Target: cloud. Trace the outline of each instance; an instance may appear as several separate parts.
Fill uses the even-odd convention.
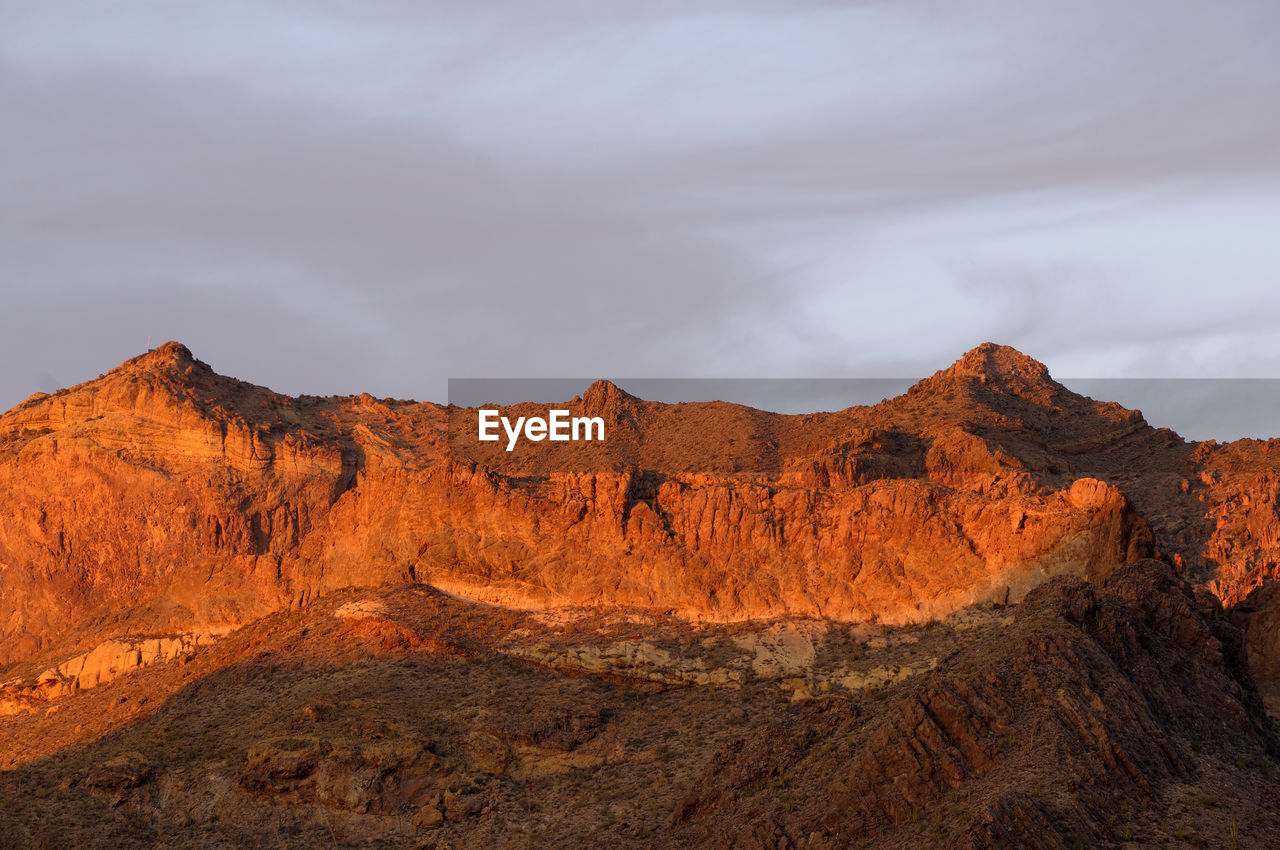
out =
[[[646,355],[656,370],[677,368],[689,354],[668,338],[694,324],[712,341],[720,325],[754,302],[748,271],[729,250],[670,221],[646,220],[620,203],[547,173],[507,168],[437,133],[404,123],[348,124],[319,108],[273,109],[219,86],[159,85],[135,78],[99,74],[22,87],[9,82],[0,92],[0,109],[21,119],[7,145],[33,168],[13,178],[9,216],[0,244],[8,260],[4,274],[12,293],[39,279],[14,306],[46,317],[45,333],[79,341],[126,336],[139,348],[144,326],[154,338],[200,335],[213,346],[198,353],[217,365],[238,362],[237,347],[273,347],[292,337],[297,343],[283,388],[329,391],[398,387],[396,395],[431,394],[448,374],[508,370],[617,369]],[[343,347],[353,362],[343,372],[361,385],[336,386],[330,373],[314,371],[330,347]],[[29,323],[16,309],[7,343],[16,356]],[[94,118],[64,108],[73,103],[93,104]],[[624,348],[627,342],[652,346],[648,355]],[[262,338],[246,337],[246,328],[261,328]]]
[[[0,245],[1,357],[33,367],[0,373],[0,405],[14,403],[49,379],[82,380],[164,338],[179,337],[215,368],[289,392],[357,392],[442,399],[447,376],[908,376],[929,373],[984,338],[1018,344],[1062,374],[1253,374],[1280,366],[1280,350],[1265,335],[1280,307],[1270,223],[1280,204],[1280,114],[1271,107],[1280,79],[1280,14],[1273,3],[967,3],[538,4],[497,11],[480,4],[214,4],[178,13],[164,4],[33,4],[15,10],[0,35]]]

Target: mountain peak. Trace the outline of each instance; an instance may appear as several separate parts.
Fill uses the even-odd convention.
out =
[[[969,351],[950,366],[921,381],[911,388],[911,393],[927,392],[950,387],[963,387],[1004,396],[1016,396],[1042,404],[1052,403],[1068,390],[1053,379],[1045,365],[1012,347],[986,342]]]
[[[971,382],[986,388],[1027,397],[1052,396],[1065,389],[1062,385],[1055,381],[1044,364],[1012,347],[986,342],[969,351],[949,367],[937,373],[930,380],[951,383],[956,381]]]
[[[621,410],[631,407],[638,399],[608,380],[600,379],[591,384],[580,398],[584,411],[591,415],[597,415],[616,416]]]
[[[584,402],[613,402],[627,400],[636,400],[636,397],[625,391],[609,380],[599,379],[592,383],[583,394],[582,398]]]
[[[121,365],[146,370],[183,370],[187,367],[199,364],[188,347],[179,342],[171,340],[138,356],[132,358]]]
[[[1054,383],[1045,365],[1012,347],[991,342],[985,342],[966,353],[950,367],[941,373],[954,377],[970,377],[978,379],[980,383],[1018,381],[1041,383]]]

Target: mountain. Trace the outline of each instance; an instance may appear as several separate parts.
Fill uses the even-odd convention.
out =
[[[87,813],[109,825],[105,846],[152,846],[177,829],[189,845],[302,846],[427,840],[492,845],[518,820],[523,843],[577,846],[592,829],[630,846],[845,846],[852,840],[895,846],[1072,846],[1072,842],[1175,841],[1178,830],[1219,843],[1280,836],[1275,824],[1225,794],[1275,793],[1278,744],[1262,699],[1280,695],[1280,654],[1271,581],[1280,564],[1276,442],[1190,443],[1132,411],[1072,393],[1026,354],[987,342],[893,400],[829,413],[782,415],[722,402],[657,404],[603,380],[557,407],[604,421],[604,442],[477,441],[477,410],[371,397],[289,397],[219,374],[172,341],[82,385],[25,400],[0,421],[0,762],[0,845],[83,843]],[[1190,817],[1189,798],[1223,788],[1207,815]],[[546,415],[548,405],[504,406],[508,417]]]
[[[122,628],[171,633],[223,631],[340,586],[416,580],[487,601],[540,606],[554,603],[639,608],[715,620],[788,615],[905,622],[940,616],[982,599],[1015,599],[1049,574],[1082,570],[1094,575],[1151,550],[1151,532],[1121,490],[1062,462],[1056,423],[1069,408],[1073,439],[1106,443],[1134,429],[1134,415],[1086,401],[1054,384],[1042,367],[1011,350],[984,346],[891,403],[826,415],[782,416],[728,404],[667,405],[640,401],[603,382],[567,405],[573,414],[603,415],[612,440],[566,444],[523,443],[516,452],[478,441],[459,422],[475,412],[373,398],[293,399],[219,375],[171,342],[83,385],[26,402],[0,418],[0,478],[10,496],[0,542],[7,591],[0,605],[0,659],[14,661],[52,648],[68,629],[97,641]],[[511,409],[512,417],[537,410],[524,404]]]

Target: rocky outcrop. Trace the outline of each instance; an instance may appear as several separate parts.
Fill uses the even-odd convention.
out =
[[[1249,666],[1258,682],[1261,693],[1273,715],[1280,716],[1280,584],[1272,582],[1260,586],[1233,608],[1231,614],[1232,622],[1242,630]]]
[[[1261,441],[1242,440],[1205,453],[1205,464],[1188,488],[1194,487],[1201,507],[1207,514],[1209,534],[1204,542],[1204,556],[1214,567],[1207,584],[1228,605],[1238,602],[1263,583],[1280,578],[1280,440]]]
[[[1142,561],[1120,568],[1098,586],[1067,576],[1035,589],[1015,613],[1004,640],[968,648],[941,670],[921,676],[889,706],[863,709],[841,701],[806,702],[796,722],[760,730],[718,753],[675,814],[675,823],[701,822],[709,846],[788,846],[805,838],[809,847],[834,847],[914,833],[925,811],[964,813],[930,818],[928,846],[999,847],[1097,845],[1125,838],[1160,843],[1157,826],[1125,818],[1119,799],[1134,810],[1159,803],[1175,785],[1197,781],[1203,770],[1236,764],[1228,783],[1247,788],[1254,779],[1248,765],[1270,762],[1280,747],[1245,667],[1240,636],[1216,603],[1201,597],[1160,562]],[[829,787],[820,799],[783,801],[769,791],[771,778],[785,776],[789,784]]]
[[[207,646],[219,637],[215,632],[200,633],[132,640],[118,639],[110,640],[45,670],[32,681],[24,681],[21,677],[0,685],[0,715],[13,714],[34,710],[43,704],[80,691],[94,688],[141,668],[173,660],[187,661],[201,647]]]
[[[1044,460],[1021,456],[977,419],[948,424],[918,410],[954,379],[935,376],[907,400],[817,417],[783,417],[726,404],[671,406],[641,401],[602,381],[569,406],[609,418],[619,442],[585,446],[590,454],[481,455],[492,446],[458,442],[441,407],[361,398],[291,398],[217,375],[182,346],[171,342],[88,384],[29,400],[0,419],[0,481],[9,496],[0,523],[0,662],[47,651],[74,624],[81,640],[106,640],[128,630],[172,633],[234,626],[336,587],[416,580],[503,603],[649,608],[719,620],[790,615],[905,622],[936,617],[983,599],[1015,600],[1045,577],[1067,571],[1098,576],[1151,547],[1149,530],[1120,490],[1099,480],[1051,474]],[[716,429],[721,426],[745,435],[731,466],[741,466],[747,451],[775,476],[726,472]],[[1048,376],[1004,363],[1002,350],[992,354],[1003,378],[989,380],[985,392],[1023,390]],[[965,366],[956,380],[994,374]],[[91,611],[116,610],[111,618],[94,620]]]
[[[296,736],[276,737],[255,742],[248,748],[245,766],[239,778],[240,785],[248,791],[282,801],[297,803],[317,803],[326,807],[362,813],[396,811],[409,807],[422,807],[439,798],[446,774],[428,741],[414,735],[401,735],[389,740],[369,740],[361,738],[330,740],[317,737]]]
[[[530,603],[657,608],[690,617],[725,620],[788,615],[907,622],[943,616],[966,605],[989,599],[1015,600],[1046,576],[1067,572],[1102,574],[1132,556],[1149,552],[1149,532],[1118,489],[1087,480],[1068,489],[1029,496],[974,493],[915,479],[881,480],[862,487],[827,491],[777,487],[702,476],[643,482],[636,473],[559,474],[549,478],[540,494],[517,489],[480,467],[453,466],[453,479],[410,506],[429,529],[418,539],[417,573],[427,579],[468,582],[486,600],[506,589]],[[379,517],[365,513],[357,521],[361,528],[377,529]],[[647,499],[634,495],[645,484],[653,485]],[[465,583],[449,588],[468,594]]]
[[[1243,663],[1247,641],[1209,593],[1193,587],[1162,561],[1124,564],[1096,582],[1060,575],[1031,590],[1019,606],[980,605],[934,623],[898,627],[818,621],[701,625],[629,612],[519,612],[462,602],[423,588],[389,586],[339,591],[300,610],[276,612],[201,649],[186,665],[153,664],[40,711],[0,720],[0,844],[15,848],[104,844],[142,849],[174,835],[191,847],[439,846],[678,847],[873,847],[1276,846],[1277,825],[1269,804],[1280,792],[1280,747]],[[684,677],[699,673],[740,673],[722,681]]]
[[[217,374],[178,343],[167,343],[84,385],[29,399],[0,418],[0,587],[0,664],[51,654],[82,653],[123,635],[191,633],[229,629],[343,586],[425,582],[470,598],[516,607],[581,606],[651,610],[719,621],[786,616],[906,623],[941,617],[976,601],[1014,602],[1050,576],[1068,573],[1100,580],[1126,561],[1159,552],[1229,605],[1276,576],[1280,536],[1275,477],[1280,443],[1189,444],[1121,406],[1080,397],[1053,380],[1043,365],[1007,347],[984,344],[895,400],[831,413],[785,416],[722,403],[668,405],[643,401],[604,381],[565,404],[573,413],[606,418],[610,439],[602,443],[523,443],[514,450],[473,439],[474,411],[365,397],[291,398]]]

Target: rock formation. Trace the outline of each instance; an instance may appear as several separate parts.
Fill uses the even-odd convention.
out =
[[[1050,578],[1016,606],[978,605],[936,622],[902,627],[817,621],[691,625],[675,618],[642,618],[627,612],[523,613],[460,601],[418,585],[338,590],[298,610],[276,612],[198,650],[186,664],[154,663],[21,715],[0,717],[0,846],[18,848],[74,846],[303,848],[316,846],[684,848],[1203,846],[1270,848],[1280,835],[1273,802],[1280,796],[1280,744],[1244,663],[1246,639],[1211,595],[1193,588],[1161,561],[1124,564],[1096,584],[1072,575]]]
[[[830,413],[786,416],[718,402],[672,405],[649,402],[602,381],[562,407],[607,420],[606,442],[502,445],[474,440],[475,411],[373,397],[289,398],[217,373],[171,342],[78,387],[31,397],[0,420],[0,847],[70,846],[91,840],[128,848],[161,845],[178,831],[189,846],[500,846],[971,847],[1205,844],[1274,847],[1280,746],[1263,702],[1280,711],[1280,612],[1272,582],[1280,568],[1280,442],[1189,443],[1131,410],[1071,393],[1028,356],[986,343],[894,400]],[[544,414],[545,407],[516,404],[509,415]]]
[[[1096,586],[1074,578],[1039,587],[1018,607],[1003,641],[973,646],[948,662],[946,670],[915,677],[891,705],[872,712],[844,702],[810,702],[795,721],[737,741],[716,756],[675,813],[674,821],[702,823],[707,846],[764,846],[807,838],[807,847],[848,847],[915,824],[925,812],[943,809],[963,791],[964,818],[930,817],[928,844],[948,847],[1095,846],[1135,839],[1132,822],[1116,801],[1164,800],[1178,784],[1190,783],[1225,764],[1232,777],[1217,779],[1234,792],[1253,783],[1253,764],[1270,764],[1280,744],[1255,692],[1244,661],[1240,636],[1214,600],[1201,598],[1162,563],[1142,560],[1125,566]],[[830,783],[826,794],[791,805],[768,791],[767,779],[784,775],[796,785]]]
[[[346,585],[420,580],[479,598],[528,605],[567,604],[643,608],[719,620],[788,615],[904,622],[937,617],[982,599],[1015,600],[1047,576],[1069,571],[1098,576],[1153,548],[1150,529],[1121,489],[1053,457],[1062,404],[1078,422],[1073,436],[1097,440],[1143,428],[1137,415],[1079,398],[1051,381],[1042,367],[1010,350],[985,346],[892,402],[833,414],[787,417],[714,402],[688,408],[640,401],[602,382],[569,406],[608,417],[614,441],[543,452],[529,446],[511,454],[450,431],[459,410],[375,398],[288,398],[217,374],[172,342],[81,386],[29,400],[0,418],[0,475],[9,497],[0,531],[5,594],[0,604],[0,659],[14,661],[51,648],[71,625],[85,642],[116,636],[122,629],[167,634],[226,628]]]

